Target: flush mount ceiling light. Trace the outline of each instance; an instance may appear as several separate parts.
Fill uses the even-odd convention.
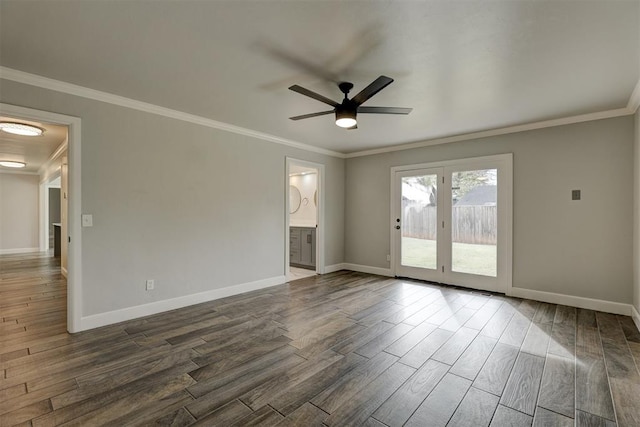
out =
[[[22,168],[26,167],[26,163],[17,161],[4,160],[0,160],[0,166],[10,168]]]
[[[25,136],[39,136],[44,133],[44,129],[39,127],[22,123],[10,122],[0,122],[0,130],[8,133]]]

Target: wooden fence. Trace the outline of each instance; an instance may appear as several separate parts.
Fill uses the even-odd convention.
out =
[[[478,244],[488,244],[495,245],[497,241],[497,206],[453,206],[452,211],[452,242]],[[404,200],[403,205],[403,214],[402,233],[404,237],[410,237],[433,240],[436,238],[437,220],[436,206],[425,206],[419,203]]]

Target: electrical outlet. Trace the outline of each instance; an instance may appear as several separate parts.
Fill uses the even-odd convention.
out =
[[[572,200],[581,200],[581,190],[572,190]]]
[[[388,254],[386,257],[387,262],[390,262],[391,260],[391,256]]]
[[[146,289],[147,291],[155,289],[154,288],[155,284],[153,279],[148,279],[150,280],[146,280]]]

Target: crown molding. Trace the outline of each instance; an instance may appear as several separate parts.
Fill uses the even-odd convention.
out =
[[[28,171],[20,171],[18,170],[14,171],[6,170],[2,169],[4,170],[0,170],[0,174],[11,175],[29,175],[38,176],[39,174],[38,172]]]
[[[354,152],[346,154],[344,158],[351,158],[419,148],[430,146],[476,139],[540,129],[584,122],[617,117],[629,115],[635,113],[628,108],[622,108],[605,111],[549,120],[529,123],[507,127],[490,129],[488,130],[433,139],[412,143]]]
[[[124,107],[204,126],[234,133],[307,151],[345,159],[412,149],[521,132],[597,120],[617,117],[635,114],[640,106],[640,80],[635,88],[625,108],[604,111],[492,129],[410,143],[348,153],[343,153],[314,146],[218,121],[136,100],[41,76],[5,67],[0,66],[0,78],[42,88]]]
[[[633,114],[637,111],[640,106],[640,80],[639,80],[634,89],[630,97],[628,102],[627,107],[631,112],[631,114]]]
[[[0,66],[0,78],[45,89],[94,100],[149,113],[221,130],[287,146],[303,150],[340,158],[344,158],[344,154],[338,152],[317,147],[265,133],[241,127],[195,115],[120,96],[73,84],[9,68]]]
[[[63,156],[67,152],[68,146],[68,136],[56,149],[49,157],[40,167],[38,170],[38,174],[45,180],[49,178],[51,175],[50,171],[56,167],[56,164],[59,158]]]

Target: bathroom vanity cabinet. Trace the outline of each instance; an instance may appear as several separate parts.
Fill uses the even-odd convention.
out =
[[[310,269],[315,269],[316,263],[316,229],[312,227],[292,227],[290,229],[290,265]]]

